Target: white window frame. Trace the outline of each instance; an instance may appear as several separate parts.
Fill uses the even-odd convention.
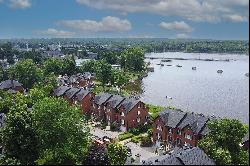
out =
[[[121,112],[121,116],[125,116],[124,112]]]
[[[179,129],[178,128],[177,133],[178,135],[182,135],[182,131]]]
[[[137,117],[137,121],[139,124],[141,120],[140,116],[138,119]]]
[[[161,125],[157,125],[157,129],[161,131],[162,131],[162,126]]]
[[[137,115],[140,115],[142,113],[139,111],[137,111]]]
[[[191,140],[192,140],[192,135],[189,134],[185,134],[185,138]]]
[[[123,119],[121,119],[121,124],[124,125],[125,125],[125,120]]]
[[[141,108],[141,103],[139,103],[138,106],[138,108]]]
[[[171,128],[169,128],[168,131],[170,134],[173,134],[173,129]]]
[[[161,136],[161,134],[159,133],[157,133],[157,139],[160,140]]]
[[[99,104],[98,107],[99,111],[101,108],[101,106]]]

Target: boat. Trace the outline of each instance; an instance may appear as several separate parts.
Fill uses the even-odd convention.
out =
[[[164,64],[161,64],[161,66],[164,66]]]
[[[169,66],[173,66],[170,64],[166,65]]]
[[[183,67],[180,65],[176,65],[176,67]]]
[[[223,73],[223,70],[218,70],[217,73]]]
[[[245,76],[248,77],[249,77],[249,73],[246,73]]]
[[[164,62],[172,62],[172,60],[166,59],[164,59],[160,61]]]
[[[196,67],[192,67],[192,70],[196,70]]]

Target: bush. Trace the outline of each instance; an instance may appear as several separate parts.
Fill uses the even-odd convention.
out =
[[[141,146],[144,147],[150,147],[152,145],[152,141],[150,137],[148,136],[146,137],[141,137],[140,142],[141,140]]]
[[[125,132],[121,134],[120,133],[118,137],[119,141],[120,141],[130,138],[134,136],[133,134],[128,132]]]
[[[139,143],[141,140],[142,137],[143,136],[140,135],[132,137],[131,142],[135,143]]]

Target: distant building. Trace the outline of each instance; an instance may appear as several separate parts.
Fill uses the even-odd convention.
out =
[[[115,69],[121,70],[121,65],[110,65]]]
[[[53,51],[44,51],[42,54],[43,57],[47,57],[60,58],[65,56],[61,51],[57,50]]]
[[[97,59],[98,55],[97,53],[89,52],[87,52],[87,58],[92,59]]]

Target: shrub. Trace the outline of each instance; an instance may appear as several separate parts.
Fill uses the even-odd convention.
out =
[[[120,141],[130,138],[134,136],[133,134],[128,132],[125,132],[121,134],[120,133],[118,137],[119,141]]]
[[[144,137],[141,137],[140,142],[141,140],[141,146],[144,147],[150,147],[152,145],[152,141],[150,137],[148,136]]]
[[[131,142],[135,143],[139,143],[142,137],[143,136],[140,135],[132,137]]]

